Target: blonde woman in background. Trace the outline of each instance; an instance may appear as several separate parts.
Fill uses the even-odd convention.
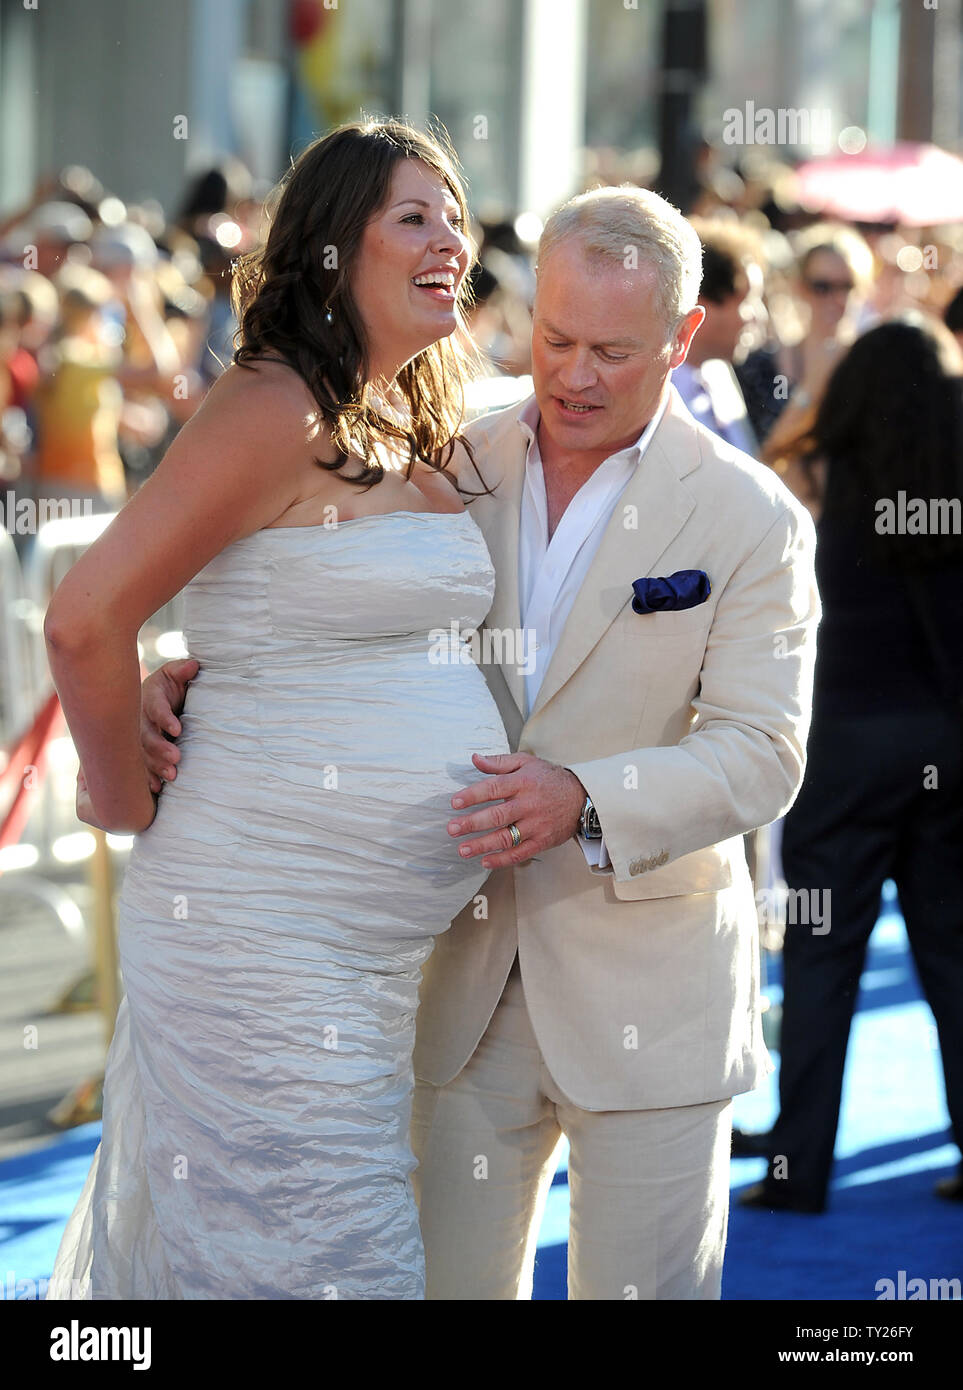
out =
[[[803,327],[802,337],[790,345],[786,342],[751,353],[739,369],[739,376],[754,425],[763,442],[762,458],[771,465],[782,458],[788,441],[795,441],[812,423],[833,367],[861,329],[860,317],[873,284],[874,264],[872,251],[862,236],[847,226],[823,223],[810,228],[796,240],[796,262],[795,295]]]

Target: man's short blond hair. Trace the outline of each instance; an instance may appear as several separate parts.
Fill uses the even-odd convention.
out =
[[[669,337],[683,315],[696,306],[702,275],[702,248],[698,235],[676,207],[652,191],[632,185],[602,187],[577,195],[558,208],[548,219],[539,242],[538,263],[543,263],[552,249],[564,241],[576,241],[590,261],[617,263],[629,268],[650,264],[657,272],[659,309]]]

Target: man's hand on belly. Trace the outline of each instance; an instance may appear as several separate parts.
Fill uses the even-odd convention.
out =
[[[484,856],[482,866],[488,870],[520,864],[549,849],[562,844],[575,835],[587,793],[578,778],[567,769],[522,752],[495,756],[473,755],[474,765],[487,776],[451,797],[452,809],[462,813],[448,823],[448,833],[455,838],[478,832],[492,831],[460,846],[462,857]],[[514,846],[509,827],[514,823],[522,839]],[[481,809],[465,811],[475,805]]]

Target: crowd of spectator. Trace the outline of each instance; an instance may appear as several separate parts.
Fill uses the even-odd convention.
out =
[[[34,499],[84,499],[93,510],[114,510],[143,481],[231,356],[236,325],[230,299],[231,261],[263,235],[264,194],[238,160],[229,157],[194,179],[170,221],[155,200],[126,205],[86,169],[74,166],[42,181],[29,205],[0,217],[0,509],[9,490]],[[675,381],[696,416],[781,472],[788,483],[813,503],[798,457],[832,370],[857,336],[872,325],[911,307],[942,321],[963,342],[963,227],[910,232],[889,226],[859,229],[815,220],[790,203],[779,176],[723,167],[709,148],[701,165],[703,187],[693,217],[706,250],[702,298],[709,315]],[[535,283],[532,248],[519,240],[511,220],[474,228],[482,253],[473,273],[470,327],[495,376],[525,377],[530,370],[530,315]],[[597,154],[592,179],[624,176]]]
[[[104,189],[91,171],[75,166],[42,181],[29,205],[0,219],[0,509],[6,495],[50,502],[82,500],[94,511],[116,510],[156,465],[177,430],[196,409],[210,383],[230,360],[234,322],[230,302],[231,258],[250,247],[258,233],[262,206],[243,167],[231,161],[193,181],[178,215],[168,223],[155,201],[127,205]]]

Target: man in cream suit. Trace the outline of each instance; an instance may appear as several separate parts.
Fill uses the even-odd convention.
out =
[[[627,187],[583,194],[550,218],[540,245],[533,348],[534,398],[469,426],[476,461],[493,494],[471,504],[497,570],[487,674],[516,754],[475,760],[483,776],[453,807],[449,833],[493,870],[480,895],[439,939],[425,970],[416,1044],[412,1134],[430,1299],[529,1298],[538,1223],[562,1134],[570,1142],[570,1299],[718,1299],[727,1224],[731,1099],[773,1069],[760,1034],[756,911],[741,835],[782,815],[795,798],[804,770],[818,606],[812,522],[775,475],[694,422],[669,382],[701,321],[699,239],[677,212],[653,194]],[[636,612],[634,582],[703,570],[711,590],[702,602],[696,576],[676,578],[684,602]],[[534,645],[534,671],[511,660]],[[673,586],[656,588],[657,606]]]

